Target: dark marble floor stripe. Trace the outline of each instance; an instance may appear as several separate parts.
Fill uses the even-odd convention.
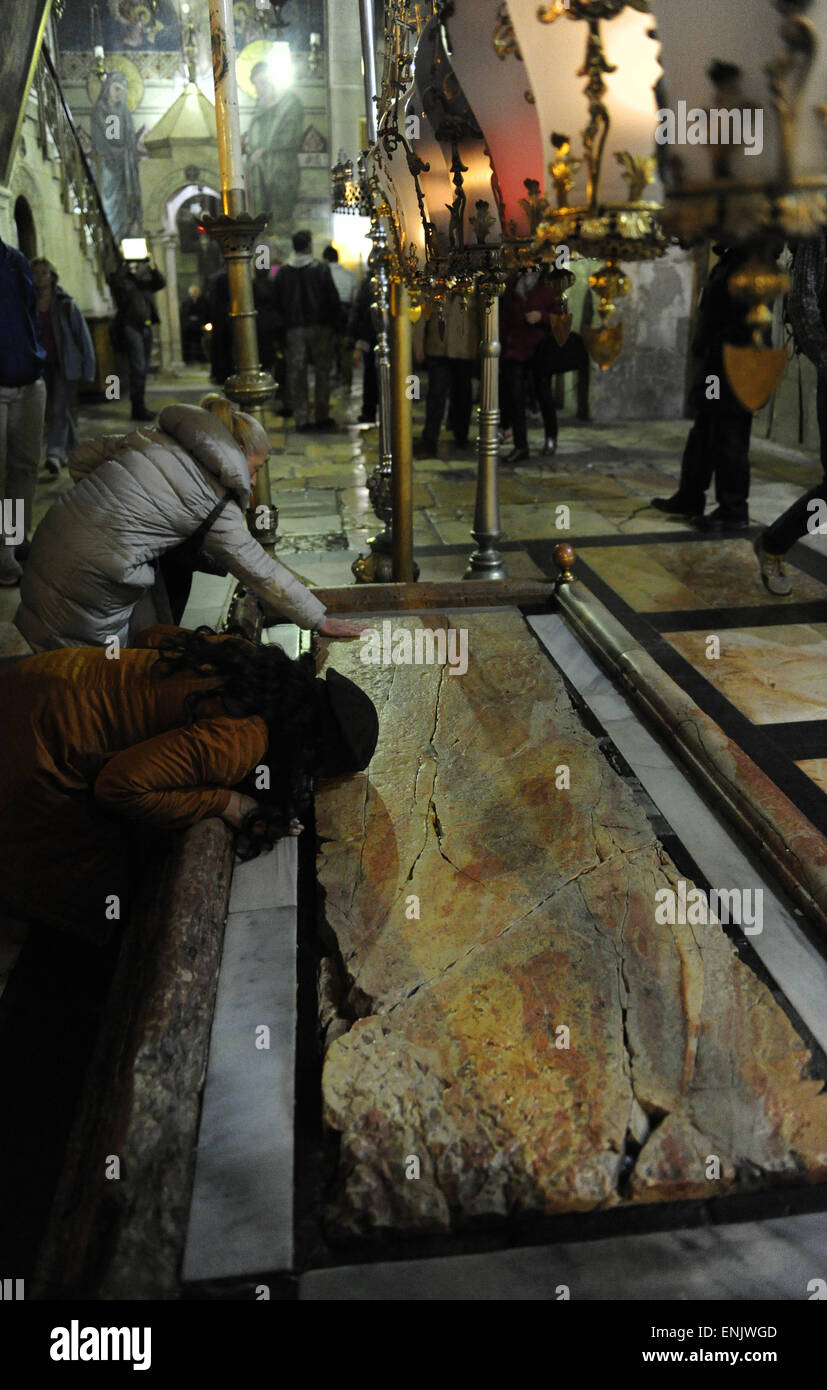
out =
[[[654,660],[747,755],[823,834],[827,834],[827,795],[795,765],[788,753],[776,743],[763,726],[754,725],[683,657],[637,612],[624,603],[603,579],[581,559],[579,572],[581,580]],[[525,549],[536,564],[548,573],[554,572],[549,541],[539,546],[527,541]]]
[[[809,624],[827,621],[827,603],[817,601],[794,603],[778,601],[756,606],[640,612],[640,617],[660,633],[692,631],[717,632],[721,630],[761,627],[785,627],[796,624]]]
[[[827,720],[814,720],[810,721],[793,721],[760,725],[767,737],[782,747],[789,757],[797,761],[814,758],[827,758]]]

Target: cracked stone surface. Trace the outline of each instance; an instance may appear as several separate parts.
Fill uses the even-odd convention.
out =
[[[680,879],[643,812],[573,711],[561,679],[515,610],[393,618],[393,629],[462,626],[468,630],[468,671],[460,677],[446,667],[363,665],[360,644],[319,644],[320,657],[367,688],[381,714],[380,742],[368,775],[323,784],[315,799],[324,921],[340,956],[348,1030],[336,1019],[322,1079],[324,1126],[341,1141],[326,1213],[330,1235],[446,1231],[483,1217],[585,1210],[619,1204],[705,1197],[770,1183],[827,1180],[827,1101],[820,1081],[807,1076],[808,1050],[771,994],[740,959],[722,927],[656,924],[655,893]]]

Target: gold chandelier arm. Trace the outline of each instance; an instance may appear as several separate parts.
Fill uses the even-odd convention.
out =
[[[779,179],[782,186],[787,186],[792,179],[794,134],[804,89],[813,63],[817,45],[815,28],[811,22],[799,15],[787,15],[781,27],[781,37],[786,50],[766,66],[773,107],[779,123],[780,136]]]
[[[609,112],[603,101],[607,88],[602,74],[616,72],[616,66],[609,63],[602,45],[598,19],[590,19],[585,61],[577,76],[587,76],[585,93],[589,101],[589,122],[582,134],[585,158],[588,170],[587,187],[587,204],[590,210],[597,209],[599,184],[603,154],[610,127]]]

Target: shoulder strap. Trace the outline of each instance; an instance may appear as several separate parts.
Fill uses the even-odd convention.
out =
[[[231,492],[227,491],[222,499],[218,501],[208,515],[189,539],[189,544],[196,548],[200,545],[215,522],[230,501],[234,500]]]

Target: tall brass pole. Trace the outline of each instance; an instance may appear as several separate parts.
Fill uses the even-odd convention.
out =
[[[369,145],[375,143],[377,136],[377,116],[374,98],[376,93],[375,46],[373,7],[373,0],[360,0],[360,23],[363,64],[363,74],[365,97],[367,137]]]
[[[499,361],[501,349],[499,338],[499,280],[496,272],[479,282],[479,289],[483,319],[483,335],[481,349],[481,390],[478,439],[478,472],[473,534],[477,544],[464,575],[464,579],[504,579],[506,575],[502,557],[495,547],[501,538],[498,487],[499,422]]]
[[[391,360],[392,382],[391,416],[392,488],[393,522],[392,531],[393,581],[411,583],[414,579],[412,494],[413,445],[412,404],[407,388],[411,364],[411,327],[408,315],[409,296],[404,284],[394,282],[391,287],[391,315],[392,347]]]
[[[260,368],[251,272],[254,244],[269,220],[269,213],[249,214],[242,157],[236,74],[235,36],[232,0],[209,0],[222,209],[220,218],[205,218],[205,226],[223,253],[228,269],[231,320],[236,371],[224,384],[224,393],[246,412],[255,415],[266,429],[265,406],[272,398],[276,385],[271,375]],[[252,532],[263,545],[273,545],[277,519],[271,504],[270,474],[266,467],[259,470],[249,521]]]

